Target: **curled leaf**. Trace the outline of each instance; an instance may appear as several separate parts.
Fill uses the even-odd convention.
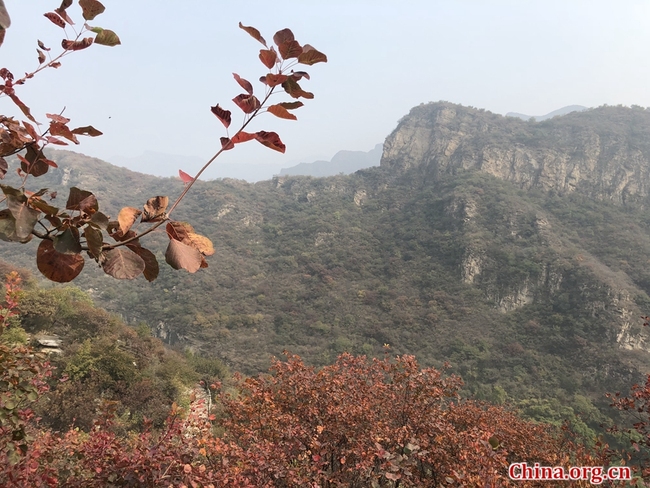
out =
[[[226,128],[228,128],[231,122],[231,111],[222,109],[218,104],[211,108],[212,113],[221,121]]]
[[[111,30],[107,29],[102,29],[97,35],[94,40],[95,44],[105,45],[106,46],[112,47],[122,44],[119,38],[115,32]]]
[[[253,27],[248,26],[244,26],[240,21],[239,23],[239,27],[244,30],[255,39],[261,43],[265,46],[267,46],[266,42],[257,29]]]
[[[240,94],[232,100],[244,113],[249,114],[260,108],[261,105],[258,99],[253,95],[244,94]]]
[[[127,234],[130,229],[142,212],[134,207],[125,207],[120,210],[117,218],[120,230],[123,235]]]
[[[280,139],[278,134],[274,132],[258,131],[260,132],[255,133],[255,139],[262,144],[270,148],[279,152],[284,153],[286,149],[286,147]]]
[[[142,217],[142,222],[157,222],[163,220],[167,206],[168,206],[169,198],[166,196],[156,196],[148,200],[144,206],[144,211]]]
[[[93,42],[93,38],[88,37],[78,41],[74,41],[66,39],[62,40],[62,46],[64,50],[75,51],[84,49],[90,46]],[[51,67],[55,67],[53,62]]]
[[[234,144],[229,137],[220,137],[220,142],[223,150],[230,150],[234,148]]]
[[[62,28],[65,28],[65,22],[61,17],[61,16],[54,12],[49,12],[44,14],[45,17],[53,23],[58,26]]]
[[[188,183],[194,180],[194,178],[188,174],[183,171],[179,169],[179,176],[181,180],[185,183]]]
[[[240,77],[237,73],[233,73],[233,76],[237,82],[249,95],[253,95],[253,88],[250,82]]]

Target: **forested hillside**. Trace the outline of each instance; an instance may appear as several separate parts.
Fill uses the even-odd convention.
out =
[[[251,185],[237,180],[202,181],[188,196],[176,213],[216,244],[209,268],[193,274],[163,268],[157,281],[115,281],[89,265],[74,283],[108,310],[119,313],[129,324],[145,323],[168,344],[221,358],[233,369],[249,374],[266,370],[270,357],[288,349],[315,365],[328,365],[342,352],[380,356],[386,343],[395,354],[414,354],[423,365],[440,367],[447,360],[466,382],[463,392],[498,403],[515,402],[531,417],[553,421],[579,414],[585,428],[597,429],[603,417],[595,406],[607,411],[604,392],[625,389],[650,369],[650,343],[641,316],[646,314],[650,289],[650,225],[646,210],[647,136],[650,132],[650,113],[639,108],[605,107],[536,123],[498,116],[484,111],[442,103],[416,107],[387,140],[381,167],[329,178],[283,177]],[[139,206],[153,194],[177,194],[183,187],[181,181],[145,176],[70,152],[55,152],[59,167],[40,179],[42,185],[65,195],[65,185],[92,190],[107,207],[101,210],[114,216],[121,205]],[[2,259],[33,268],[31,253],[15,243],[2,243]],[[575,173],[590,164],[599,171]],[[563,170],[566,184],[555,189]],[[157,252],[162,262],[162,239]]]

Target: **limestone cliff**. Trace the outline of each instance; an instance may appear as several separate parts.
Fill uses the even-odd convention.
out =
[[[650,111],[642,108],[604,107],[573,113],[541,122],[526,121],[494,114],[486,111],[443,102],[419,105],[411,111],[385,141],[381,167],[402,171],[410,168],[435,179],[445,174],[458,174],[465,171],[478,170],[515,183],[524,188],[537,188],[556,191],[560,193],[577,192],[596,198],[622,203],[647,203],[650,190]]]

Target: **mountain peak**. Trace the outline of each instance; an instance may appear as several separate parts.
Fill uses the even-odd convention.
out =
[[[650,194],[650,111],[640,107],[604,106],[537,122],[499,115],[484,110],[443,102],[415,106],[386,140],[381,166],[395,172],[416,171],[420,177],[436,180],[446,174],[456,174],[466,171],[480,171],[517,184],[523,188],[537,188],[565,193],[577,192],[596,198],[622,203],[641,202],[645,204]]]

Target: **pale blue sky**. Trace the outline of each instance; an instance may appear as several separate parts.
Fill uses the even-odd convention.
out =
[[[64,107],[75,125],[92,124],[106,134],[100,138],[83,140],[74,150],[110,161],[116,155],[131,157],[150,151],[208,158],[218,147],[224,128],[209,111],[216,102],[233,111],[233,125],[241,120],[237,108],[229,101],[241,91],[231,75],[234,71],[253,82],[267,71],[257,58],[260,45],[237,27],[238,22],[257,27],[269,41],[277,29],[291,27],[300,43],[309,43],[329,56],[329,63],[306,68],[313,78],[302,86],[316,95],[297,111],[298,121],[283,121],[266,114],[254,125],[255,130],[276,130],[288,147],[284,156],[252,141],[224,154],[223,166],[241,165],[241,175],[254,179],[247,167],[263,176],[298,163],[330,158],[340,149],[369,151],[389,134],[409,109],[422,102],[442,100],[478,107],[502,114],[510,111],[540,115],[571,104],[590,106],[616,104],[650,106],[650,1],[513,0],[287,1],[103,0],[107,10],[90,24],[113,29],[121,37],[122,45],[114,48],[95,46],[64,59],[63,66],[35,78],[17,92],[41,121],[45,112],[58,112]],[[0,63],[18,75],[36,67],[36,38],[53,47],[59,45],[63,32],[41,15],[59,5],[59,0],[5,0],[13,23],[0,50]],[[2,113],[15,112],[7,98],[2,99]],[[194,162],[181,169],[191,174],[200,167]],[[206,176],[219,177],[219,160]],[[81,19],[77,5],[70,9],[74,19]]]

